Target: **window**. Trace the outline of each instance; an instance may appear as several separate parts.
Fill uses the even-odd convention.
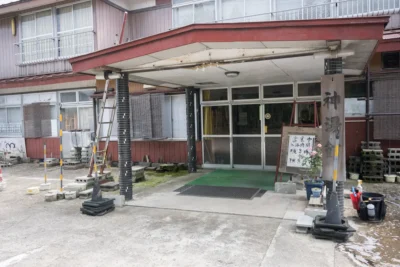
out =
[[[299,97],[314,96],[320,96],[321,94],[321,87],[320,83],[299,83],[298,86],[298,95]]]
[[[240,88],[232,88],[232,99],[235,100],[254,99],[258,99],[259,97],[259,87],[244,87]]]
[[[93,51],[93,41],[92,28],[93,30],[92,21],[93,21],[92,16],[91,1],[58,8],[56,9],[57,25],[58,49],[58,57],[69,57],[87,53]]]
[[[143,95],[131,97],[132,121],[132,130],[133,128],[132,136],[136,139],[163,139],[167,138],[182,139],[187,139],[186,122],[186,100],[184,94],[176,95],[152,94],[145,94]]]
[[[90,100],[90,96],[96,91],[93,89],[89,89],[87,90],[81,90],[70,92],[60,92],[60,101],[62,104],[60,111],[63,117],[63,121],[61,127],[64,131],[81,130],[87,130],[94,131],[94,123],[92,102]]]
[[[18,136],[22,135],[22,120],[21,107],[1,107],[0,110],[0,136],[11,136],[18,135]]]
[[[366,85],[367,85],[365,81],[354,81],[352,82],[345,82],[345,98],[363,98],[367,96],[367,90]],[[373,95],[372,82],[370,82],[370,97],[374,96]]]
[[[23,63],[33,63],[51,60],[58,58],[65,58],[92,52],[94,49],[93,22],[91,1],[56,8],[51,8],[37,12],[21,16],[21,30],[20,61]]]
[[[230,124],[229,111],[229,106],[203,106],[203,135],[228,135],[230,132],[229,128]]]
[[[298,112],[298,122],[301,126],[301,124],[306,125],[311,125],[315,123],[314,115],[315,113],[315,108],[313,103],[299,103],[297,104]],[[321,109],[321,102],[317,102],[317,110],[318,122],[321,123],[320,111]]]
[[[202,90],[202,101],[223,101],[228,100],[228,90],[226,89],[214,89],[212,90]]]
[[[383,53],[382,54],[382,66],[384,69],[391,68],[400,68],[400,52],[385,52]]]
[[[1,96],[0,99],[0,136],[22,136],[22,121],[23,123],[21,108],[21,95],[9,95],[7,96]]]
[[[38,62],[48,60],[54,58],[54,42],[51,38],[53,35],[53,31],[52,10],[50,9],[23,16],[21,18],[21,51],[22,59],[21,57],[22,62]]]
[[[293,85],[291,84],[287,84],[283,85],[271,85],[263,86],[263,92],[264,98],[276,98],[289,97],[293,97]]]
[[[192,3],[192,1],[178,0],[174,0],[173,16],[174,26],[175,28],[184,26],[195,23],[207,23],[216,21],[215,12],[215,1],[206,0],[204,1],[197,1],[196,3]]]

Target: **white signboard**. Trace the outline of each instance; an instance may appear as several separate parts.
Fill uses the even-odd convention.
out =
[[[311,166],[303,165],[304,159],[310,157],[310,153],[312,150],[315,142],[316,136],[314,135],[289,135],[288,155],[287,160],[287,167],[308,168]]]

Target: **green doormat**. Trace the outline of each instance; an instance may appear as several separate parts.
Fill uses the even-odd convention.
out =
[[[215,170],[215,171],[208,173],[197,179],[188,183],[188,185],[200,185],[215,186],[234,187],[253,188],[257,188],[274,191],[274,186],[275,172],[261,171],[235,170]],[[288,174],[283,174],[282,181],[289,181],[290,175]]]

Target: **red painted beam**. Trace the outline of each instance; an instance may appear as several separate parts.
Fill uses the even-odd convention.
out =
[[[142,56],[161,51],[194,43],[205,42],[239,42],[262,41],[297,41],[320,40],[380,40],[382,37],[384,26],[388,21],[389,17],[370,17],[368,18],[354,18],[319,20],[283,21],[273,22],[231,23],[203,24],[195,24],[173,30],[123,44],[70,59],[71,64],[74,72],[79,72]]]
[[[79,81],[92,80],[95,78],[90,75],[72,74],[58,75],[40,75],[31,77],[19,78],[0,80],[0,90],[3,89],[10,88],[23,87],[34,86],[54,84],[61,83],[75,82]]]
[[[377,48],[376,52],[385,52],[396,51],[400,51],[400,38],[398,39],[388,40],[384,40],[380,42]]]

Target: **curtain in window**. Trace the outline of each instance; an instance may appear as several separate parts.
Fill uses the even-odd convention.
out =
[[[7,108],[7,118],[9,123],[21,123],[22,121],[22,116],[20,107],[15,107],[11,108]]]
[[[222,20],[227,20],[223,22],[238,22],[243,21],[244,13],[244,0],[221,0],[222,9],[221,12],[221,16]],[[239,18],[237,19],[231,19],[233,18]]]
[[[263,21],[270,20],[270,15],[264,13],[268,13],[271,11],[270,8],[270,0],[245,0],[245,16],[251,16],[253,17],[250,17],[246,18],[246,21]],[[251,15],[257,15],[260,14],[264,14],[262,15],[257,16],[253,16]]]
[[[82,107],[80,108],[79,109],[79,128],[82,129],[90,129],[92,132],[94,129],[93,120],[94,122],[93,113],[93,108],[91,107]]]
[[[194,21],[195,23],[199,23],[214,22],[215,20],[215,2],[213,1],[209,1],[211,2],[207,2],[196,4],[194,6],[194,10],[195,14]]]
[[[54,58],[55,54],[54,47],[54,40],[49,37],[53,37],[53,27],[52,14],[51,10],[48,10],[36,13],[36,36],[38,36],[37,41],[37,60],[44,60]]]
[[[92,19],[91,2],[84,2],[86,3],[77,4],[73,6],[75,37],[74,41],[75,47],[75,55],[79,55],[88,53],[92,51],[93,45],[93,34],[89,31],[92,26]]]
[[[173,96],[171,97],[172,103],[172,132],[173,138],[182,138],[186,139],[187,137],[186,124],[186,104],[185,95],[181,95],[177,96]]]
[[[0,108],[0,123],[7,123],[7,112],[6,108]]]
[[[174,8],[174,27],[182,27],[193,23],[193,5],[187,5],[189,6],[184,6],[176,8]]]
[[[58,39],[58,56],[62,57],[66,57],[73,54],[74,49],[73,44],[73,23],[72,6],[66,6],[68,7],[57,8],[57,30],[59,38]]]
[[[22,38],[21,55],[22,59],[21,57],[22,62],[32,61],[36,59],[36,47],[35,49],[36,44],[34,40],[33,40],[29,38],[33,38],[36,34],[35,23],[35,14],[31,14],[31,15],[22,16],[21,19],[21,30]]]

